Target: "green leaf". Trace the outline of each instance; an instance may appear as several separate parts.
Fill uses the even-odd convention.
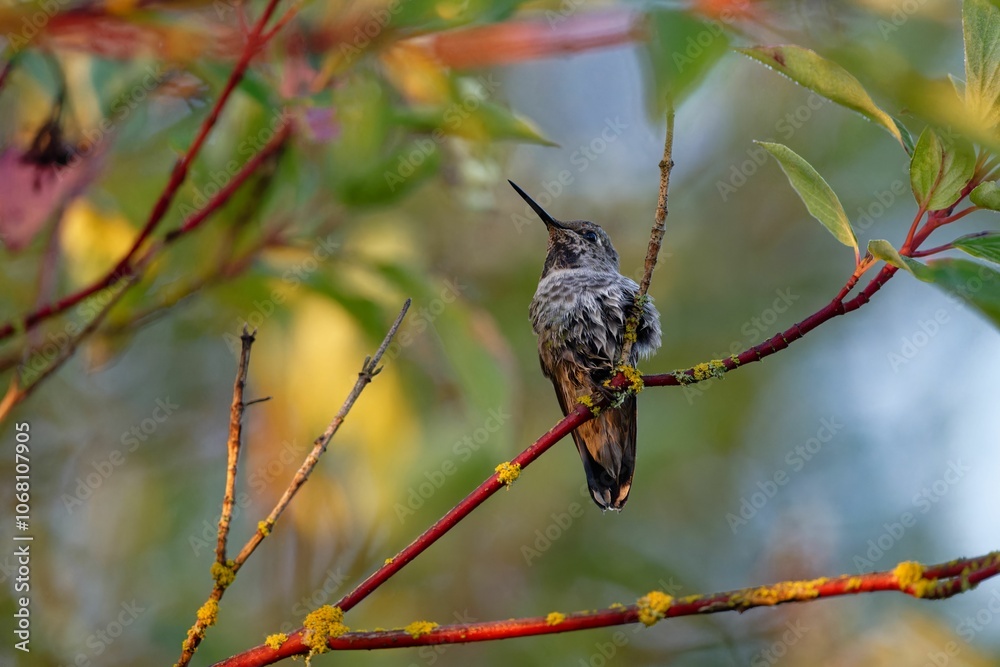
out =
[[[727,52],[729,45],[729,38],[720,22],[704,22],[682,12],[654,8],[647,15],[647,24],[649,35],[645,48],[652,72],[653,86],[646,86],[650,113],[659,120],[667,107],[667,100],[671,98],[676,106],[687,93],[691,92],[719,58]]]
[[[903,135],[893,118],[875,104],[859,81],[841,66],[808,49],[793,45],[779,46],[761,46],[737,49],[741,53],[768,66],[803,86],[841,105],[858,113],[883,127],[905,147]]]
[[[333,186],[338,199],[346,204],[359,206],[372,205],[384,205],[402,197],[424,181],[437,173],[441,163],[441,151],[437,143],[426,137],[417,137],[405,143],[369,168],[343,175]]]
[[[1000,273],[988,266],[964,259],[941,259],[927,263],[930,274],[930,281],[954,297],[972,305],[989,318],[996,326],[1000,327]]]
[[[911,188],[918,205],[925,208],[935,187],[943,159],[943,149],[937,135],[928,125],[921,134],[916,145],[910,161],[910,174]]]
[[[327,145],[325,152],[330,177],[325,185],[341,202],[351,205],[386,204],[402,196],[424,180],[436,173],[441,162],[440,139],[428,137],[404,137],[396,143],[397,128],[390,105],[391,98],[378,80],[366,73],[345,80],[334,92],[334,106],[337,110],[336,120],[340,128],[336,140]]]
[[[447,111],[445,124],[442,128],[446,134],[454,134],[468,138],[486,141],[500,139],[514,139],[549,146],[557,146],[557,144],[545,137],[540,129],[529,119],[507,108],[493,102],[483,101],[470,116],[455,115],[453,122],[448,122]]]
[[[995,127],[1000,121],[1000,54],[998,50],[1000,43],[1000,3],[996,0],[966,0],[963,4],[963,31],[965,46],[965,56],[966,80],[965,95],[966,105],[973,115],[982,120],[986,129]]]
[[[952,244],[955,248],[959,248],[971,255],[985,259],[1000,264],[1000,234],[983,234],[985,235],[966,236],[955,240]]]
[[[365,13],[370,17],[362,25],[363,31],[356,31],[354,35],[354,45],[359,48],[365,48],[372,39],[369,37],[373,32],[377,38],[388,39],[379,33],[386,27],[407,32],[430,33],[473,23],[485,24],[504,21],[515,13],[519,0],[396,0],[385,4],[384,8],[373,8]]]
[[[912,155],[915,147],[914,141],[912,135],[899,119],[892,117],[893,121],[900,133],[901,140],[905,151],[908,155]]]
[[[963,189],[972,177],[975,169],[976,158],[974,149],[969,142],[961,138],[956,138],[949,143],[943,142],[934,130],[928,126],[922,132],[911,157],[910,170],[911,186],[916,200],[919,205],[930,211],[948,208],[958,200]]]
[[[332,108],[336,109],[336,121],[339,126],[337,138],[327,149],[333,179],[352,179],[359,173],[375,169],[383,158],[392,125],[390,97],[380,81],[367,72],[346,79],[335,89]]]
[[[858,253],[858,244],[857,239],[839,199],[830,186],[809,163],[789,148],[781,144],[764,142],[756,142],[770,152],[778,161],[793,187],[806,205],[811,215],[824,225],[833,235],[838,240],[845,245],[851,247]]]
[[[392,123],[431,135],[436,140],[442,135],[457,136],[477,141],[488,142],[500,139],[512,139],[550,146],[558,145],[546,138],[533,121],[502,105],[488,99],[493,91],[477,81],[463,80],[454,87],[450,103],[432,106],[404,107],[391,109]]]
[[[930,277],[927,267],[919,261],[900,255],[897,250],[893,247],[889,241],[881,239],[870,240],[867,247],[868,252],[875,258],[880,259],[893,266],[905,270],[921,280],[929,281]]]
[[[1000,184],[996,181],[984,181],[977,186],[969,195],[971,202],[977,206],[988,209],[1000,211]]]

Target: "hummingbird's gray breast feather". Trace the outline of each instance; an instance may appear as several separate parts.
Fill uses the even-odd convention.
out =
[[[595,271],[588,269],[563,269],[550,272],[540,282],[530,306],[530,314],[533,328],[538,337],[539,352],[542,357],[544,369],[548,375],[551,369],[546,367],[545,358],[549,357],[550,363],[561,357],[594,368],[608,369],[616,363],[621,350],[625,322],[639,287],[633,280],[616,273]],[[661,334],[658,314],[653,304],[646,302],[629,363],[633,365],[641,358],[649,357],[660,345]]]

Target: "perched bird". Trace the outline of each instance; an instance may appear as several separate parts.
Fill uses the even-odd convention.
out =
[[[619,273],[619,257],[606,232],[597,224],[587,221],[558,221],[551,216],[514,183],[509,183],[543,221],[548,231],[547,253],[538,286],[530,305],[530,316],[537,341],[542,372],[552,381],[563,413],[567,414],[585,397],[598,398],[611,392],[602,383],[613,376],[622,351],[626,321],[631,313],[639,287],[635,282]],[[636,450],[636,396],[628,393],[618,406],[605,409],[598,417],[577,427],[573,436],[583,463],[590,491],[596,504],[603,509],[621,510],[627,501],[634,471]],[[627,364],[634,367],[640,359],[652,355],[660,347],[661,331],[657,309],[645,300]]]

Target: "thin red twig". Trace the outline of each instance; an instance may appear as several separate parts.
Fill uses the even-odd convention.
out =
[[[407,298],[397,317],[374,355],[366,358],[358,375],[358,379],[342,405],[323,433],[314,442],[313,448],[305,459],[284,493],[266,519],[258,524],[258,528],[233,560],[225,562],[217,561],[212,573],[215,583],[207,601],[198,611],[196,622],[188,631],[187,637],[182,646],[182,655],[174,667],[185,667],[190,661],[205,635],[206,630],[215,623],[219,602],[243,565],[270,532],[283,512],[314,469],[330,441],[337,432],[363,391],[382,370],[379,364],[400,326],[411,304],[411,300]],[[241,377],[245,378],[245,364],[249,361],[241,356],[237,385],[242,400],[242,389],[239,385]],[[224,546],[223,524],[220,519],[219,550]],[[248,336],[244,327],[243,348],[249,355]],[[236,398],[236,389],[234,389],[234,406]],[[224,503],[223,514],[224,519],[226,510]],[[234,408],[233,420],[237,419]],[[232,470],[235,477],[235,466]]]
[[[924,250],[914,251],[909,257],[918,258],[925,257],[947,251],[955,248],[955,244],[960,241],[988,236],[993,233],[984,231],[965,235],[945,244]]]
[[[643,376],[644,386],[680,386],[720,377],[726,373],[745,364],[759,361],[785,348],[820,325],[836,317],[855,310],[868,303],[874,294],[895,274],[898,268],[886,264],[856,297],[846,301],[842,299],[854,286],[865,270],[871,266],[862,261],[849,281],[827,305],[796,324],[737,355],[699,364],[693,367],[668,373]],[[935,212],[928,214],[928,222],[910,237],[900,250],[900,254],[911,257],[933,231],[951,220],[947,217],[938,217]],[[612,380],[612,387],[623,388],[631,383],[620,374]],[[967,185],[961,196],[966,196],[971,189]]]
[[[943,217],[937,220],[935,226],[939,226],[953,222],[958,220],[973,212],[980,210],[980,207],[974,205],[948,216]]]

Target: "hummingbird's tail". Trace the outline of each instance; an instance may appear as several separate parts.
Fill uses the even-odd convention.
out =
[[[627,501],[635,468],[636,438],[636,399],[634,395],[626,398],[620,407],[606,409],[597,418],[578,427],[572,434],[583,463],[589,488],[595,503],[604,510],[610,509],[620,511]]]
[[[598,417],[577,427],[572,434],[582,461],[591,494],[596,504],[603,509],[621,510],[627,501],[635,467],[636,439],[636,396],[630,395],[624,398],[619,407],[605,409]],[[551,378],[564,414],[572,410],[581,396],[601,394],[605,390],[591,378],[590,373],[576,364],[563,362],[555,365]]]

